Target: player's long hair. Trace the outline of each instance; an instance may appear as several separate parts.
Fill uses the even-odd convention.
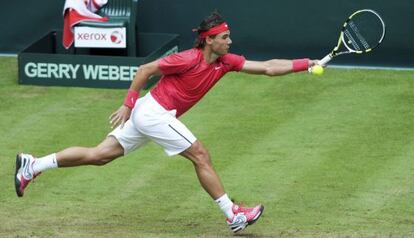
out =
[[[206,40],[199,37],[200,33],[208,31],[211,28],[221,24],[226,21],[224,21],[224,20],[217,10],[216,10],[212,12],[210,16],[206,17],[200,24],[198,28],[194,29],[198,34],[198,36],[195,41],[194,44],[194,48],[204,48],[206,41]],[[213,38],[217,35],[212,35],[214,36],[209,36]]]

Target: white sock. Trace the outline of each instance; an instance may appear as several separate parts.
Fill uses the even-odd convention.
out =
[[[225,194],[219,198],[215,200],[217,204],[218,204],[220,208],[224,213],[229,220],[233,219],[234,215],[233,211],[232,210],[233,203],[229,198],[227,194]]]
[[[56,158],[56,153],[54,153],[44,157],[36,159],[35,160],[33,164],[33,170],[34,174],[36,174],[52,168],[57,168],[58,166]]]

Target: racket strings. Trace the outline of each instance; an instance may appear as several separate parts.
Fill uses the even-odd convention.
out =
[[[353,37],[351,33],[350,34],[349,30],[345,30],[344,33],[347,39],[348,39],[346,43],[348,44],[352,44],[352,46],[353,46],[355,50],[360,51],[361,49],[354,38]]]
[[[357,51],[366,50],[370,49],[371,47],[367,40],[366,39],[361,33],[359,29],[356,24],[352,21],[349,21],[345,30],[344,33],[346,41],[345,44],[349,45],[348,46],[352,45],[353,49]]]
[[[344,26],[343,33],[343,42],[348,49],[356,51],[360,53],[369,51],[376,47],[381,41],[383,37],[385,30],[385,26],[382,20],[377,14],[370,11],[366,10],[364,11],[360,11],[352,16],[348,20]]]
[[[365,38],[363,37],[358,28],[353,21],[350,21],[349,24],[350,28],[352,29],[354,34],[365,49],[369,49],[370,47],[370,46]]]

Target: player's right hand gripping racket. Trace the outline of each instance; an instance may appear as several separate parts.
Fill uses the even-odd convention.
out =
[[[342,28],[337,45],[329,54],[319,61],[319,65],[326,65],[330,60],[339,55],[354,53],[359,54],[368,53],[380,45],[384,38],[386,30],[384,22],[378,13],[369,9],[363,9],[355,12],[346,20]]]

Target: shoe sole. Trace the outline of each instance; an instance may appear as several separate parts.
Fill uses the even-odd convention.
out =
[[[21,166],[21,159],[20,154],[17,154],[16,157],[16,167],[14,179],[16,193],[18,197],[22,197],[23,195],[23,194],[20,190],[20,182],[17,177],[18,172]]]

